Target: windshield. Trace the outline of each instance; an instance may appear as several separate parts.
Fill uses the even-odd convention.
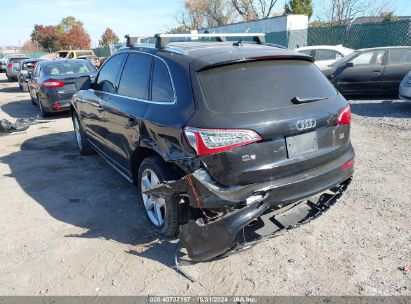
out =
[[[68,54],[68,52],[59,52],[57,53],[59,58],[66,58]]]
[[[329,66],[333,67],[337,67],[341,65],[342,63],[350,61],[353,57],[354,57],[359,53],[356,51],[354,52],[353,52],[346,56],[336,61],[330,65]]]
[[[89,62],[81,60],[82,61],[61,61],[63,62],[56,61],[45,65],[44,69],[46,74],[51,75],[63,75],[76,74],[93,73],[97,72],[96,68],[89,63]]]
[[[334,88],[316,66],[310,62],[295,60],[273,60],[269,61],[257,61],[224,66],[203,71],[198,74],[206,104],[211,111],[222,113],[243,113],[261,111],[291,106],[292,104],[291,100],[297,97],[300,99],[308,99],[329,98],[338,94]]]

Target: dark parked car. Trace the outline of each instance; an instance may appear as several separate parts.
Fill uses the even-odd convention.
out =
[[[65,111],[69,110],[71,98],[77,91],[75,87],[75,81],[78,77],[87,75],[92,76],[96,75],[97,70],[92,64],[85,60],[72,60],[60,59],[56,60],[42,61],[37,64],[34,70],[30,75],[30,79],[28,85],[30,94],[33,104],[38,104],[42,115],[44,116],[50,113]]]
[[[356,51],[334,63],[329,67],[321,70],[327,77],[343,95],[398,95],[399,86],[403,78],[411,69],[411,47],[384,47],[380,48],[366,49]]]
[[[351,112],[348,103],[335,89],[306,55],[263,44],[263,37],[253,37],[258,44],[235,42],[174,42],[167,45],[167,39],[181,35],[157,36],[156,48],[133,44],[135,38],[128,38],[128,46],[107,59],[94,80],[84,77],[78,79],[75,86],[81,90],[73,97],[71,109],[77,143],[81,154],[88,154],[96,151],[128,180],[137,184],[141,194],[141,201],[152,226],[166,236],[178,235],[193,260],[206,260],[250,244],[245,234],[246,228],[254,229],[249,235],[261,239],[275,231],[274,227],[281,229],[290,225],[272,220],[270,214],[279,208],[291,208],[303,201],[307,203],[305,211],[288,213],[303,216],[301,222],[307,221],[329,207],[323,207],[341,195],[353,175],[354,152],[350,139]],[[200,38],[216,35],[199,34]],[[316,200],[306,199],[316,194]]]
[[[33,71],[36,65],[40,60],[38,59],[23,59],[20,64],[18,73],[17,78],[19,85],[19,86],[21,90],[26,92],[28,91],[28,87],[29,73],[33,73]]]

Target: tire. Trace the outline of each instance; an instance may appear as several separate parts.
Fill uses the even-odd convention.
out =
[[[138,180],[137,184],[140,192],[140,200],[149,221],[156,230],[161,234],[168,237],[171,237],[176,235],[178,231],[178,227],[181,220],[181,216],[180,207],[177,201],[172,199],[170,200],[159,199],[143,194],[144,190],[149,189],[157,184],[153,175],[155,175],[159,183],[169,180],[173,180],[176,176],[162,159],[158,156],[152,156],[154,157],[149,157],[143,160],[138,171]],[[159,221],[158,216],[160,213],[163,219]],[[148,179],[150,185],[146,184]]]
[[[18,79],[18,83],[21,91],[25,91],[23,89],[23,87],[20,81]]]
[[[13,82],[14,80],[14,78],[7,76],[8,83],[9,82]]]
[[[37,95],[37,101],[39,106],[40,112],[42,117],[46,117],[50,115],[50,113],[45,110],[41,102],[41,101]]]
[[[31,101],[33,105],[36,105],[36,102],[34,98],[33,98],[29,88],[28,87],[28,91],[30,95]]]
[[[93,149],[88,141],[87,142],[86,136],[76,113],[73,113],[72,116],[73,125],[74,129],[74,133],[78,149],[81,155],[91,155],[95,153],[94,149]]]

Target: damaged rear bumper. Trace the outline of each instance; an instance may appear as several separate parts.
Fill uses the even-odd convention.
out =
[[[146,194],[169,199],[178,195],[189,198],[188,203],[192,208],[207,210],[220,210],[219,216],[211,218],[201,217],[180,225],[179,238],[186,249],[190,258],[196,261],[205,261],[224,254],[230,251],[245,247],[263,239],[274,236],[283,231],[317,217],[334,204],[347,187],[353,174],[353,166],[345,170],[335,166],[323,167],[289,177],[254,184],[223,187],[217,184],[209,175],[205,169],[199,169],[193,173],[179,180],[165,183],[154,189],[148,190]],[[282,215],[282,222],[278,220],[278,215],[274,216],[272,212]],[[252,227],[257,228],[254,232]]]
[[[245,249],[257,243],[276,236],[290,229],[295,228],[312,220],[321,215],[337,202],[338,199],[346,189],[352,179],[348,179],[341,184],[333,188],[326,192],[302,201],[279,208],[275,208],[267,201],[262,198],[243,208],[233,212],[229,213],[225,216],[215,221],[204,224],[201,219],[196,221],[190,221],[186,224],[181,226],[179,237],[182,243],[187,250],[189,256],[192,260],[199,261],[204,261],[209,260],[218,256],[225,255]]]

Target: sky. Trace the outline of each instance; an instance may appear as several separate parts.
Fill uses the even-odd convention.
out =
[[[92,47],[96,46],[104,30],[109,26],[121,39],[126,34],[151,34],[165,31],[176,25],[175,16],[181,10],[184,0],[26,0],[12,1],[0,0],[0,3],[4,1],[8,3],[1,6],[3,11],[0,21],[0,46],[16,46],[21,45],[28,40],[35,24],[54,25],[58,24],[63,17],[73,16],[82,21],[92,40]],[[411,0],[391,0],[396,15],[406,15],[411,16]],[[279,0],[276,9],[280,11],[286,0]],[[313,0],[315,5],[330,0]]]

